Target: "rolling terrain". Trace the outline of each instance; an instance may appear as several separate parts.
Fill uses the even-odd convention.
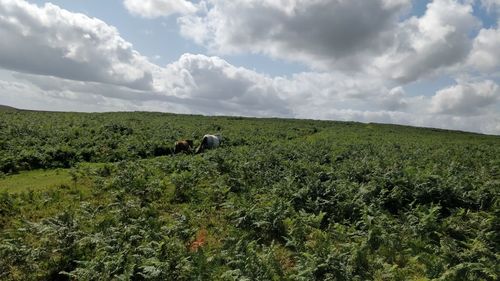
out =
[[[500,137],[452,131],[381,124],[264,118],[214,117],[137,112],[131,113],[73,113],[0,110],[0,280],[498,280],[500,164]],[[172,153],[174,141],[192,138],[197,146],[205,133],[220,133],[225,138],[222,146],[199,155]]]
[[[0,103],[0,111],[15,111],[19,110],[17,109],[16,108],[4,105],[1,105]]]

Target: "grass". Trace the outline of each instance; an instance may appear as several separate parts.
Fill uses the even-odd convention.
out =
[[[23,111],[14,114],[0,113],[0,169],[7,173],[33,167],[74,167],[69,169],[31,171],[0,177],[0,280],[144,279],[157,280],[487,280],[498,280],[496,225],[500,145],[500,137],[439,130],[387,125],[298,120],[214,118],[143,113],[105,114],[36,113]],[[221,131],[227,139],[222,147],[197,155],[169,154],[173,140],[187,137],[199,140],[205,132]]]
[[[9,229],[14,229],[21,226],[24,221],[39,222],[44,219],[58,214],[63,210],[70,210],[81,204],[81,202],[95,203],[101,201],[101,203],[106,202],[99,195],[93,196],[90,188],[92,184],[90,179],[86,177],[78,177],[76,181],[73,180],[72,172],[78,174],[78,169],[84,169],[87,171],[106,165],[102,163],[80,163],[77,169],[60,169],[24,171],[19,173],[0,177],[0,194],[6,194],[15,200],[26,200],[31,203],[23,205],[18,211],[9,215],[10,219],[8,222],[0,219],[0,228]]]
[[[16,108],[4,105],[0,105],[0,111],[17,111],[18,109]]]
[[[24,171],[17,174],[5,176],[4,178],[0,178],[0,192],[17,193],[23,192],[31,190],[36,191],[44,191],[63,186],[70,186],[72,182],[70,173],[70,169],[57,169],[53,170],[44,170]]]

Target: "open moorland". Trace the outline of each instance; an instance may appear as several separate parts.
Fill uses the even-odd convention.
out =
[[[0,280],[499,280],[500,235],[500,137],[460,132],[390,125],[301,120],[212,117],[155,113],[67,113],[9,110],[0,111]],[[174,141],[191,138],[199,146],[203,134],[220,133],[225,139],[220,147],[197,155],[187,153],[173,154]]]

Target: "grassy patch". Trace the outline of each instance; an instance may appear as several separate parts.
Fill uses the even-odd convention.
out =
[[[0,179],[0,192],[6,191],[9,193],[17,193],[31,190],[36,191],[42,191],[64,186],[70,186],[72,182],[70,173],[70,169],[57,169],[53,170],[44,170],[24,171],[17,174],[6,176]]]

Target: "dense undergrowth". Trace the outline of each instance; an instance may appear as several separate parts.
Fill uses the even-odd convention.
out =
[[[498,280],[500,210],[498,200],[500,188],[500,138],[455,132],[384,125],[313,121],[186,116],[146,113],[87,114],[31,113],[1,114],[1,131],[13,135],[15,131],[30,130],[16,139],[9,139],[2,134],[1,153],[9,156],[15,169],[4,169],[5,174],[34,167],[19,155],[26,155],[39,148],[47,162],[40,167],[71,166],[73,184],[42,192],[0,193],[0,279],[13,280]],[[154,144],[163,144],[167,150],[175,138],[192,137],[198,140],[201,135],[216,131],[222,133],[227,140],[221,148],[198,155],[154,156]],[[74,151],[75,158],[63,165],[52,160],[48,148],[60,145]],[[80,158],[81,150],[103,148],[104,154],[96,153],[89,159]],[[108,136],[108,129],[114,125],[132,133]],[[118,162],[98,165],[79,165],[79,161]],[[61,132],[44,142],[37,136]],[[70,137],[70,130],[79,130],[78,137]],[[110,140],[116,141],[116,146],[107,146]],[[147,153],[135,153],[143,148]]]
[[[226,146],[260,143],[281,139],[285,140],[309,134],[323,127],[328,126],[326,122],[300,121],[288,121],[276,119],[245,119],[238,117],[208,117],[154,113],[111,113],[93,114],[19,111],[13,112],[0,112],[0,172],[6,174],[26,170],[45,168],[69,168],[80,162],[114,162],[148,158],[172,154],[174,141],[186,138],[199,142],[206,132],[223,132]]]

